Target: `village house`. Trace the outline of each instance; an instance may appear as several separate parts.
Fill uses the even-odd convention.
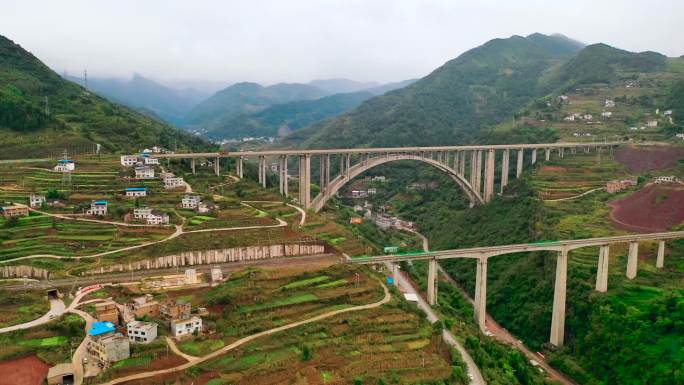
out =
[[[143,163],[146,165],[159,165],[159,159],[151,156],[147,153],[142,155],[143,159]]]
[[[152,152],[155,153],[160,153],[162,152],[162,148],[158,146],[153,146],[152,148]]]
[[[155,173],[154,172],[154,168],[152,167],[147,166],[144,166],[140,167],[136,167],[135,170],[135,178],[140,179],[149,179],[154,178]]]
[[[613,108],[615,107],[615,103],[614,100],[606,99],[605,102],[605,108]]]
[[[164,183],[164,188],[167,189],[173,189],[178,188],[185,187],[185,183],[183,178],[181,177],[176,177],[170,176],[172,177],[164,177],[163,181]]]
[[[86,350],[95,357],[102,367],[107,368],[111,363],[123,360],[130,357],[130,342],[128,338],[124,337],[121,333],[115,332],[115,326],[108,322],[95,322],[90,330],[86,346]]]
[[[364,198],[368,197],[368,193],[367,190],[352,190],[351,193],[351,197],[354,198]]]
[[[568,103],[569,101],[569,100],[568,96],[564,95],[559,95],[557,99],[560,103]]]
[[[128,197],[143,197],[147,196],[147,188],[143,187],[127,187],[129,188],[125,188],[125,196]]]
[[[200,196],[187,194],[182,199],[181,204],[182,208],[188,208],[192,209],[197,208],[201,201],[201,200]]]
[[[605,112],[602,112],[601,116],[606,118],[610,118],[612,116],[612,112],[608,111],[603,111]]]
[[[667,183],[673,183],[677,181],[677,178],[674,176],[658,176],[654,178],[654,182],[658,184]]]
[[[27,206],[22,204],[12,204],[7,206],[2,206],[2,213],[5,218],[15,217],[20,216],[29,216],[29,211]]]
[[[668,116],[672,115],[672,110],[667,110],[663,112],[663,115]]]
[[[138,156],[134,155],[123,155],[120,157],[120,161],[121,165],[126,167],[135,166],[138,162]]]
[[[574,115],[570,115],[565,117],[562,119],[565,121],[573,121],[575,120],[575,116]]]
[[[606,183],[606,191],[609,193],[615,193],[620,191],[630,186],[634,186],[638,183],[636,179],[626,179],[624,180],[616,180],[610,181]]]
[[[212,203],[210,203],[200,202],[197,207],[196,209],[198,213],[204,213],[202,214],[208,213],[215,209],[216,206]]]
[[[585,114],[581,117],[585,120],[590,121],[593,119],[593,115],[591,114]]]
[[[147,223],[151,225],[155,225],[168,224],[169,222],[169,218],[168,214],[165,213],[157,210],[152,210],[152,211],[147,217]]]
[[[70,172],[75,170],[75,162],[72,160],[64,159],[60,159],[59,161],[58,159],[58,163],[54,168],[54,170],[60,172]]]
[[[108,202],[105,200],[99,200],[97,201],[93,201],[92,200],[90,209],[87,210],[86,214],[90,215],[99,216],[103,216],[107,215]]]
[[[110,322],[114,324],[118,324],[119,320],[119,313],[116,302],[110,301],[104,301],[104,302],[95,303],[95,307],[97,318],[100,322]]]
[[[133,312],[136,318],[141,318],[145,316],[153,317],[155,318],[159,316],[160,312],[160,306],[159,302],[153,299],[153,296],[148,294],[144,296],[134,298],[128,306]]]
[[[65,363],[61,363],[49,368],[46,380],[48,385],[53,385],[74,384],[74,370],[72,361]]]
[[[223,280],[223,273],[220,267],[213,267],[210,272],[211,278],[210,278],[212,282],[219,282]]]
[[[680,133],[676,134],[676,137],[681,139],[684,140],[684,133]]]
[[[183,302],[179,301],[166,301],[161,304],[160,309],[160,316],[163,320],[170,321],[176,319],[186,319],[190,317],[191,311],[191,307],[190,303]]]
[[[658,121],[656,120],[651,120],[647,122],[647,126],[650,127],[657,127],[658,123]]]
[[[151,322],[134,321],[127,324],[127,335],[130,342],[147,344],[153,341],[157,338],[157,332],[158,324]]]
[[[133,215],[134,213],[134,218],[138,220],[145,219],[152,213],[152,208],[148,207],[142,207],[138,208],[134,208]]]
[[[202,318],[195,316],[185,319],[176,319],[170,321],[170,327],[172,336],[176,337],[180,337],[192,334],[196,332],[200,332],[202,327]]]
[[[46,201],[46,197],[43,195],[30,194],[29,199],[29,204],[31,208],[38,208],[42,206]]]
[[[384,182],[386,181],[386,177],[384,176],[374,176],[373,178],[372,176],[372,181],[377,182]]]

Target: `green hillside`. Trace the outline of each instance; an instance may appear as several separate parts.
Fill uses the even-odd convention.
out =
[[[353,93],[337,94],[314,100],[304,100],[272,105],[259,112],[250,114],[244,113],[223,119],[205,134],[208,138],[217,139],[248,137],[276,137],[285,135],[319,121],[332,117],[356,107],[374,95],[368,92],[355,92]]]
[[[527,37],[514,36],[506,39],[496,39],[471,50],[448,62],[428,75],[409,86],[366,101],[359,107],[335,119],[317,124],[293,134],[289,140],[308,146],[319,146],[386,145],[390,146],[442,144],[454,144],[468,142],[483,128],[495,125],[512,117],[514,113],[534,99],[550,92],[555,87],[542,75],[566,61],[580,49],[581,45],[564,37],[535,34]]]
[[[37,157],[65,149],[73,151],[92,150],[94,143],[100,143],[106,151],[113,152],[138,150],[142,147],[160,145],[169,148],[208,148],[208,144],[200,139],[184,133],[156,120],[106,100],[59,76],[30,53],[7,38],[0,36],[0,140],[2,147],[0,158]]]
[[[312,86],[303,84],[292,84],[282,83],[266,87],[260,85],[256,83],[243,82],[232,85],[218,92],[189,111],[186,117],[187,127],[205,130],[211,130],[221,126],[221,122],[241,113],[250,113],[262,110],[270,105],[300,100],[310,100],[317,99],[326,95],[324,91]]]

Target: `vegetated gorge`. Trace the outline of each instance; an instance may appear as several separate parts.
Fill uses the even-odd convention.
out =
[[[452,180],[431,167],[404,161],[378,167],[363,176],[384,176],[386,181],[360,180],[363,188],[376,187],[377,194],[363,198],[375,208],[411,221],[429,239],[432,250],[602,236],[637,231],[682,229],[684,199],[679,186],[654,186],[653,177],[683,174],[681,145],[671,143],[675,133],[684,132],[680,117],[684,109],[684,60],[653,53],[632,53],[602,44],[587,46],[562,36],[537,34],[494,40],[461,55],[421,79],[374,91],[374,85],[335,87],[328,83],[263,85],[236,83],[203,101],[185,95],[194,107],[175,108],[176,99],[157,110],[136,104],[122,92],[115,104],[58,76],[29,53],[0,36],[0,134],[3,158],[39,157],[49,151],[91,152],[95,142],[111,153],[127,153],[158,144],[177,151],[218,149],[216,145],[157,120],[156,115],[217,140],[247,136],[283,136],[280,146],[312,148],[554,142],[558,140],[630,139],[635,144],[611,153],[580,153],[532,166],[527,156],[524,173],[486,205],[472,207]],[[581,384],[684,384],[684,293],[681,287],[684,241],[669,241],[666,269],[656,270],[654,245],[643,245],[638,276],[634,281],[624,278],[626,249],[612,248],[608,293],[594,292],[598,247],[570,253],[565,346],[556,350],[548,345],[556,255],[541,252],[492,258],[488,269],[487,312],[531,348],[545,352],[547,361]],[[482,335],[472,321],[472,306],[446,281],[439,282],[439,310],[444,324],[427,325],[412,306],[394,296],[392,304],[340,320],[334,318],[268,337],[262,344],[249,343],[222,358],[209,360],[186,372],[173,374],[163,380],[265,384],[292,378],[307,378],[313,383],[468,383],[460,356],[444,346],[438,336],[441,326],[450,329],[464,342],[489,384],[541,384],[545,381],[520,352]],[[179,209],[171,223],[187,223],[188,229],[201,230],[239,225],[277,225],[275,218],[287,219],[288,228],[243,231],[231,238],[199,233],[157,244],[132,255],[117,253],[94,260],[37,261],[33,266],[74,273],[186,251],[259,244],[259,238],[297,240],[313,237],[351,255],[379,253],[382,246],[399,245],[406,251],[419,250],[419,241],[403,233],[381,230],[369,222],[354,226],[348,223],[357,215],[348,206],[364,203],[344,190],[319,214],[310,213],[305,226],[295,226],[296,211],[280,204],[242,207],[241,200],[278,200],[272,189],[265,191],[248,181],[218,181],[208,166],[186,179],[219,207],[213,217]],[[313,272],[243,271],[215,289],[186,295],[209,310],[208,321],[216,335],[193,339],[179,346],[183,353],[201,357],[244,336],[293,321],[330,310],[372,302],[382,297],[375,273],[358,271],[335,266]],[[8,229],[11,257],[52,250],[67,256],[81,256],[168,237],[170,229],[146,232],[116,230],[105,224],[77,224],[35,216]],[[3,336],[10,350],[2,358],[22,356],[34,347],[12,343],[20,338],[46,345],[39,358],[55,364],[68,358],[69,352],[54,341],[77,347],[81,320],[69,314],[62,325]],[[76,210],[94,197],[114,198],[127,184],[116,178],[116,158],[83,161],[91,176],[75,176],[74,182],[82,191],[54,191],[54,196],[73,201],[64,210]],[[58,180],[41,170],[2,169],[4,182],[13,186],[2,197],[8,200],[46,189]],[[145,370],[147,365],[160,369],[184,362],[180,355],[165,361],[162,345],[134,351],[130,360],[98,378],[103,381]],[[473,296],[475,266],[470,261],[445,261],[442,267]],[[15,324],[46,309],[6,302],[23,315],[0,314]],[[609,180],[633,178],[637,184],[614,195],[601,190]],[[182,191],[161,194],[148,201],[172,212]],[[424,291],[426,270],[423,263],[402,266]],[[138,201],[115,201],[112,218],[119,221]],[[656,150],[635,146],[646,141],[671,142]],[[134,294],[115,290],[107,294],[124,302]],[[190,165],[180,162],[167,167],[179,174]],[[255,179],[256,168],[248,163],[246,178]],[[257,292],[250,281],[262,283],[265,291]],[[148,182],[146,188],[161,190],[160,183]],[[357,360],[361,353],[372,357],[363,364]],[[423,366],[402,370],[421,359]],[[653,221],[654,215],[667,215],[665,221]],[[50,228],[45,238],[35,228]],[[66,235],[82,243],[62,242]],[[381,329],[371,319],[385,320]]]

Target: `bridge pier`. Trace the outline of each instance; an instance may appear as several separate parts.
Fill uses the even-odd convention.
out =
[[[196,172],[196,158],[191,158],[191,169],[193,176]]]
[[[311,169],[310,167],[311,155],[307,154],[304,154],[299,156],[299,203],[305,210],[311,208],[310,191],[310,174]]]
[[[459,168],[459,174],[463,177],[464,177],[465,171],[466,157],[466,153],[464,152],[462,152],[459,161],[460,161]]]
[[[482,194],[482,165],[483,167],[482,160],[482,150],[476,150],[476,170],[475,183],[474,189],[478,194]]]
[[[461,174],[459,172],[459,164],[460,152],[456,151],[455,153],[454,151],[453,164],[453,169],[455,170],[457,174]]]
[[[471,153],[470,176],[469,174],[470,183],[473,189],[475,190],[476,179],[477,169],[477,151],[475,150],[474,149]]]
[[[536,164],[537,158],[537,149],[535,148],[536,149],[532,149],[531,162],[532,165]]]
[[[432,259],[428,261],[428,279],[427,298],[429,305],[436,305],[437,301],[438,286],[437,273],[437,259]]]
[[[665,241],[662,240],[658,242],[658,249],[657,254],[656,267],[662,269],[664,266],[664,261],[665,245]]]
[[[220,176],[220,159],[218,156],[215,158],[214,167],[214,171],[216,176]]]
[[[522,174],[523,170],[523,165],[524,149],[519,149],[518,152],[517,159],[516,178],[520,178]]]
[[[495,149],[488,149],[487,154],[485,168],[484,201],[485,203],[490,202],[492,198],[494,193],[494,182],[495,160]]]
[[[551,151],[548,147],[546,150],[545,148],[545,160],[548,161],[550,160]]]
[[[287,155],[281,155],[279,158],[279,176],[280,194],[286,197],[288,196],[288,178],[287,163],[288,159]]]
[[[609,263],[609,257],[610,249],[608,245],[600,246],[598,265],[597,273],[596,284],[595,290],[599,292],[606,292],[607,290],[608,279]]]
[[[393,281],[395,286],[398,286],[399,274],[399,264],[397,263],[391,263],[391,267],[392,271],[391,272]]]
[[[265,189],[267,180],[266,161],[265,156],[261,155],[263,156],[259,156],[258,160],[259,176],[259,183],[263,188],[264,186]]]
[[[550,334],[550,343],[558,347],[562,346],[564,341],[564,330],[566,303],[567,266],[568,251],[563,249],[558,255],[557,261],[554,294],[551,329]]]
[[[244,160],[242,156],[241,156],[236,159],[236,173],[238,178],[242,179],[244,175],[243,168],[243,162]]]
[[[509,172],[510,166],[509,167],[510,158],[510,150],[506,148],[503,152],[502,164],[501,181],[501,191],[502,195],[505,187],[508,183]]]
[[[351,163],[351,154],[347,154],[345,158],[345,172],[347,177],[349,177],[350,173]]]
[[[487,256],[481,256],[477,261],[475,290],[474,307],[474,318],[480,330],[484,332],[486,329],[486,301],[487,279]]]
[[[630,242],[629,249],[627,265],[626,273],[626,277],[630,280],[635,278],[637,274],[638,250],[638,242]]]

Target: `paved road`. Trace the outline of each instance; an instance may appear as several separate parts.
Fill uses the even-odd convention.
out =
[[[48,312],[39,318],[25,323],[20,324],[7,327],[0,329],[0,334],[23,329],[26,329],[41,325],[49,322],[53,319],[57,318],[62,315],[65,311],[65,306],[64,302],[60,299],[54,299],[50,301],[50,308]]]
[[[8,290],[42,289],[58,287],[85,286],[104,282],[111,283],[116,283],[140,281],[142,278],[172,273],[178,273],[182,269],[189,268],[193,268],[200,272],[209,272],[213,267],[218,266],[222,269],[224,275],[247,266],[273,267],[284,266],[309,266],[313,264],[333,264],[339,262],[339,257],[333,254],[319,254],[312,255],[277,258],[261,260],[252,260],[237,262],[229,262],[218,264],[184,266],[162,269],[141,270],[133,272],[105,274],[31,282],[26,284],[22,283],[13,285],[3,285],[1,289]]]
[[[472,358],[467,351],[451,332],[445,329],[443,332],[443,337],[446,342],[457,350],[461,355],[471,377],[470,385],[485,385],[486,383],[479,369]],[[399,274],[397,285],[403,292],[416,294],[418,301],[417,305],[426,314],[427,320],[431,323],[436,323],[439,319],[431,307],[416,291],[404,274]],[[387,261],[386,264],[387,268],[391,270],[391,264]]]
[[[387,288],[383,283],[384,297],[379,301],[374,303],[346,308],[327,312],[311,318],[285,325],[248,336],[234,342],[218,350],[187,363],[171,368],[135,374],[115,379],[102,385],[112,385],[124,383],[130,381],[148,378],[161,375],[186,371],[187,369],[196,365],[218,357],[246,343],[265,336],[275,334],[279,332],[315,322],[341,314],[375,308],[387,303],[391,300],[391,296]]]

